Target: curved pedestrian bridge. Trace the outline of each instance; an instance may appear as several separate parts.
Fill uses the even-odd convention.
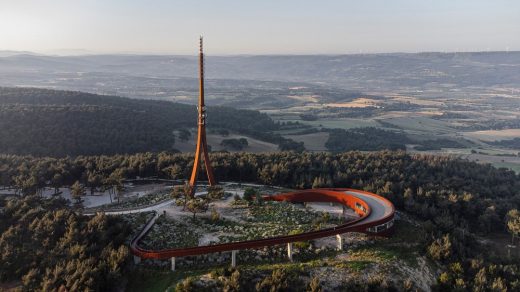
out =
[[[344,224],[333,227],[311,232],[252,240],[194,247],[153,250],[141,248],[138,243],[147,233],[153,225],[158,217],[157,213],[145,226],[142,231],[133,238],[130,248],[136,259],[172,259],[172,268],[173,270],[175,257],[200,255],[204,254],[228,251],[233,251],[233,260],[237,250],[249,249],[282,244],[288,244],[289,257],[291,257],[292,243],[332,236],[337,236],[341,240],[340,234],[351,232],[360,232],[373,235],[387,235],[392,231],[395,209],[392,203],[383,197],[372,193],[354,189],[342,188],[333,188],[329,189],[311,189],[278,194],[270,196],[263,196],[266,201],[286,201],[295,203],[316,202],[327,202],[340,204],[353,210],[360,216],[356,219]]]

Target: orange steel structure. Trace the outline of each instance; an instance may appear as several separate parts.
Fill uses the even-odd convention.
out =
[[[213,171],[209,157],[207,146],[205,124],[206,126],[206,110],[204,100],[204,64],[203,43],[203,39],[201,35],[200,39],[199,58],[199,88],[198,111],[198,128],[197,143],[194,163],[190,180],[189,181],[192,191],[194,191],[201,162],[201,154],[204,154],[204,163],[209,184],[210,185],[215,185],[216,181],[214,177]]]
[[[355,211],[360,217],[352,221],[335,227],[293,235],[287,235],[260,239],[203,246],[197,246],[182,248],[175,248],[155,250],[148,250],[139,246],[140,240],[146,235],[153,225],[156,217],[151,219],[146,225],[141,232],[134,237],[130,245],[131,252],[136,256],[145,259],[168,259],[173,257],[190,256],[227,251],[255,248],[315,239],[332,236],[349,232],[360,232],[372,235],[387,236],[392,232],[395,209],[392,203],[386,199],[375,194],[359,190],[344,188],[334,188],[332,189],[320,189],[304,190],[286,193],[270,196],[264,196],[264,200],[275,201],[302,202],[331,202],[341,204]],[[377,212],[376,208],[384,209],[384,212]],[[356,193],[363,196],[356,196],[349,193]],[[385,227],[383,228],[374,228],[375,227]]]
[[[288,235],[244,241],[202,246],[197,246],[182,248],[175,248],[155,250],[148,250],[139,246],[139,242],[149,231],[154,224],[158,214],[148,221],[143,230],[132,239],[130,248],[135,257],[146,259],[172,259],[172,268],[173,270],[175,257],[184,256],[191,256],[217,252],[232,251],[234,255],[237,250],[262,247],[308,240],[337,235],[349,232],[360,232],[372,235],[386,236],[392,233],[395,209],[392,203],[385,198],[369,192],[345,188],[331,188],[329,189],[319,189],[303,190],[268,196],[263,196],[265,200],[271,201],[306,202],[326,202],[337,203],[353,210],[359,217],[352,221],[330,228],[292,235]],[[201,36],[200,41],[199,64],[199,84],[200,88],[198,112],[198,134],[194,165],[189,183],[193,193],[196,182],[201,161],[201,154],[204,154],[204,163],[210,186],[216,184],[207,149],[205,126],[206,122],[206,111],[204,101],[204,70],[203,41]],[[232,265],[236,264],[233,257]]]

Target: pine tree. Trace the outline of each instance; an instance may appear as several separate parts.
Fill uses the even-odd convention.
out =
[[[78,182],[80,181],[76,181],[71,187],[70,192],[71,190],[71,196],[75,201],[75,205],[80,206],[82,201],[81,197],[85,195],[86,193],[84,187]]]
[[[512,209],[507,213],[506,218],[507,227],[512,236],[512,243],[514,246],[514,238],[520,236],[520,212],[516,209]]]

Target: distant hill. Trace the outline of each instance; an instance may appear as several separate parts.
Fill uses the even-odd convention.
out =
[[[172,131],[196,127],[196,106],[160,101],[131,99],[114,96],[104,96],[79,92],[50,90],[33,88],[10,88],[0,87],[0,153],[15,154],[28,154],[40,156],[93,155],[153,151],[174,150],[175,137]],[[208,107],[208,119],[213,129],[224,129],[240,133],[255,134],[271,137],[270,132],[279,128],[268,116],[257,111],[244,110],[222,107]]]
[[[516,88],[520,81],[520,52],[432,53],[361,54],[351,55],[300,55],[206,56],[206,81],[207,97],[211,104],[251,109],[274,109],[306,105],[311,99],[313,104],[332,102],[347,102],[367,93],[379,95],[388,92],[399,92],[429,99],[444,96],[459,96],[492,89]],[[193,56],[155,55],[107,55],[53,56],[11,52],[0,58],[0,86],[21,86],[83,91],[106,95],[122,95],[134,98],[158,99],[196,104],[197,80],[197,58]]]
[[[520,84],[520,74],[517,69],[520,64],[520,52],[480,52],[446,53],[432,52],[427,53],[358,54],[348,55],[262,55],[240,56],[206,56],[206,75],[208,79],[262,80],[292,82],[321,82],[331,85],[353,88],[384,86],[411,86],[426,82],[450,83],[462,86],[489,86],[501,84]],[[44,73],[93,72],[109,74],[164,78],[181,77],[193,78],[197,76],[197,58],[192,56],[158,55],[109,55],[55,56],[24,54],[18,54],[0,58],[0,73],[19,73],[26,74],[31,72]]]
[[[4,50],[0,50],[0,57],[8,57],[16,55],[25,54],[30,54],[37,55],[37,54],[27,51],[22,51]]]

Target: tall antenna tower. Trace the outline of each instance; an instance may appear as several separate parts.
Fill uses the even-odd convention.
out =
[[[193,192],[195,189],[196,184],[201,161],[201,153],[204,157],[204,165],[206,170],[208,181],[210,186],[216,185],[207,147],[206,135],[206,131],[205,127],[206,123],[206,110],[204,100],[204,64],[203,43],[203,39],[201,35],[200,39],[199,52],[199,85],[198,114],[198,128],[197,143],[194,163],[191,177],[189,183]]]

